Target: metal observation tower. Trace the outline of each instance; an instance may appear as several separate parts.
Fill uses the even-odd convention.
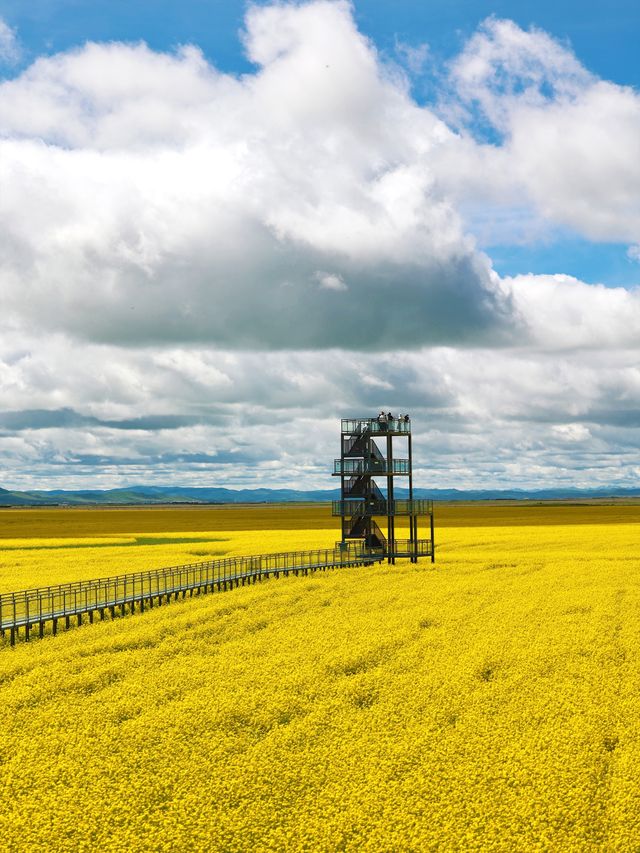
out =
[[[421,557],[430,557],[434,563],[434,531],[433,502],[429,500],[414,500],[413,494],[411,421],[408,416],[396,417],[383,413],[375,418],[341,419],[341,458],[335,460],[333,475],[341,478],[341,499],[333,502],[333,515],[342,518],[342,547],[346,549],[349,540],[360,540],[365,551],[387,558],[389,563],[395,563],[396,557],[409,557],[414,564]],[[394,488],[398,477],[408,478],[408,499],[395,499]],[[406,458],[395,458],[394,441],[406,442]],[[398,517],[403,528],[408,526],[409,539],[397,539],[395,530]],[[418,523],[421,516],[431,538],[418,539]],[[375,518],[386,518],[386,536],[377,523]],[[382,480],[384,492],[375,480]]]

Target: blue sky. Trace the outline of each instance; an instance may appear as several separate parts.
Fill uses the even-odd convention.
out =
[[[309,0],[303,3],[163,2],[0,0],[0,399],[0,487],[110,487],[135,483],[326,488],[339,417],[396,409],[413,415],[420,485],[465,488],[637,485],[640,474],[640,153],[640,16],[633,3],[434,2]]]
[[[534,25],[548,31],[560,40],[569,40],[585,65],[600,76],[627,85],[640,86],[640,68],[637,51],[640,29],[638,6],[633,0],[611,0],[607,2],[552,2],[545,0],[487,2],[450,0],[356,0],[355,13],[359,27],[383,49],[393,51],[396,38],[411,43],[428,42],[435,54],[446,57],[456,52],[462,40],[475,30],[480,21],[491,15],[510,18],[525,28]],[[155,49],[166,50],[180,42],[198,43],[216,65],[228,71],[242,71],[248,68],[237,38],[247,3],[234,0],[68,0],[1,0],[0,13],[10,25],[17,27],[31,55],[64,50],[88,40],[144,40]]]

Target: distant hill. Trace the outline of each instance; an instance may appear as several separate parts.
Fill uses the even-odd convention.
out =
[[[15,491],[11,491],[0,488],[0,506],[28,506],[36,504],[48,504],[53,502],[45,498],[41,499],[35,497],[29,493]]]
[[[22,492],[0,488],[0,506],[106,505],[146,505],[174,503],[187,504],[270,503],[293,502],[324,502],[340,498],[338,489],[305,491],[289,489],[243,489],[146,486],[133,486],[128,488],[105,490],[34,490]],[[431,498],[442,501],[519,500],[572,500],[600,498],[619,498],[640,497],[640,489],[603,487],[598,489],[575,489],[569,488],[530,490],[511,489],[499,490],[414,489],[415,498]],[[395,493],[397,498],[407,498],[407,489],[397,488]]]

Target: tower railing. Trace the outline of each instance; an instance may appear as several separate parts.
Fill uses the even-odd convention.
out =
[[[384,547],[380,546],[366,546],[363,541],[363,550],[371,557],[376,556],[381,558],[386,557],[391,549],[396,557],[413,557],[432,556],[433,552],[433,544],[431,539],[396,539],[386,541]],[[336,543],[337,548],[341,548],[341,542]]]
[[[341,429],[342,433],[353,434],[369,431],[373,433],[409,434],[411,431],[411,421],[403,418],[393,418],[385,420],[381,420],[377,418],[365,418],[361,419],[341,419]]]
[[[391,514],[398,516],[428,515],[433,512],[433,501],[426,499],[409,500],[405,499],[385,500],[369,500],[365,498],[360,500],[354,499],[332,501],[332,516],[352,516],[356,515],[369,516],[387,516]]]
[[[409,474],[410,470],[410,463],[408,459],[394,459],[389,462],[387,460],[369,459],[346,458],[344,459],[334,459],[334,475],[347,475],[368,474],[384,476]]]

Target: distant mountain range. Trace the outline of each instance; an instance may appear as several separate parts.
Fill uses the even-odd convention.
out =
[[[255,489],[191,488],[152,486],[133,486],[125,489],[97,490],[51,490],[13,491],[0,488],[0,506],[107,505],[202,504],[257,503],[306,502],[323,502],[339,499],[339,489],[304,491],[289,489]],[[507,489],[495,490],[414,489],[414,498],[431,498],[442,501],[519,500],[562,500],[598,498],[619,498],[640,497],[640,489],[603,487],[598,489],[554,488],[534,490]],[[395,494],[397,498],[407,498],[407,489],[397,488]]]

